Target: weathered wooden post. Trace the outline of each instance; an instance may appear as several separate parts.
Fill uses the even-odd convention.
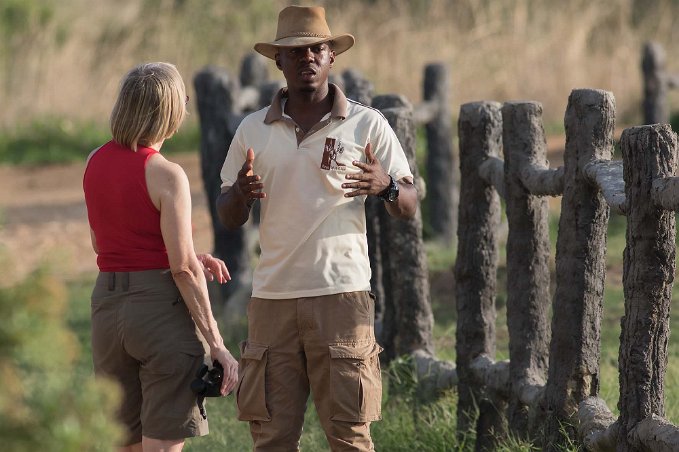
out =
[[[480,423],[487,427],[477,431],[477,450],[491,450],[494,443],[490,430],[496,435],[502,435],[502,412],[504,407],[483,403],[483,388],[475,381],[471,365],[472,361],[482,355],[495,358],[495,328],[496,312],[495,308],[498,250],[498,228],[500,220],[500,203],[497,191],[479,175],[479,166],[490,157],[499,157],[502,145],[502,125],[501,104],[494,102],[476,102],[462,105],[458,121],[461,174],[460,196],[464,201],[459,207],[458,247],[455,268],[457,321],[456,338],[456,363],[459,380],[458,389],[457,428],[461,435],[475,428],[473,414],[478,406]]]
[[[503,104],[502,111],[506,191],[506,211],[509,227],[507,246],[507,321],[510,338],[510,375],[512,395],[508,412],[510,430],[521,437],[526,437],[529,427],[528,408],[535,400],[546,379],[550,330],[548,318],[550,277],[548,265],[549,251],[548,220],[548,207],[546,198],[531,194],[522,184],[521,169],[536,162],[547,167],[545,138],[541,120],[542,106],[536,102],[511,102]]]
[[[234,118],[238,113],[234,108],[237,102],[238,82],[224,69],[208,66],[197,73],[194,78],[194,87],[196,91],[201,133],[201,165],[203,181],[208,200],[214,234],[214,254],[225,261],[233,280],[228,284],[220,285],[224,302],[239,289],[242,281],[248,279],[250,264],[246,241],[246,230],[242,228],[235,231],[227,231],[220,222],[216,214],[216,200],[221,190],[221,181],[220,172],[235,131]]]
[[[365,79],[359,71],[352,69],[348,69],[342,72],[342,80],[344,87],[344,91],[347,97],[364,105],[370,106],[371,105],[374,93],[374,85],[369,80]]]
[[[666,72],[666,55],[664,50],[660,44],[653,42],[646,42],[643,47],[642,68],[644,83],[644,98],[643,102],[644,124],[669,123],[668,90],[668,82]]]
[[[585,89],[571,91],[565,116],[566,144],[564,159],[565,174],[556,255],[556,290],[553,304],[552,335],[550,347],[548,380],[540,409],[545,420],[543,450],[560,450],[564,442],[562,431],[564,426],[572,439],[576,436],[572,424],[579,403],[589,396],[597,395],[599,387],[599,358],[600,334],[604,287],[606,235],[610,210],[599,187],[589,182],[585,169],[589,163],[599,160],[610,160],[612,156],[615,115],[615,101],[613,95],[605,91]]]
[[[251,52],[242,59],[239,76],[240,83],[242,87],[250,86],[257,87],[266,85],[269,81],[268,64],[268,60],[260,54],[253,52]]]
[[[375,332],[379,342],[384,343],[382,338],[385,307],[385,300],[383,284],[383,270],[381,252],[379,244],[380,230],[380,212],[383,207],[380,199],[371,196],[366,199],[365,208],[369,256],[371,271],[371,290],[375,297]],[[365,105],[371,105],[374,92],[374,85],[364,77],[358,70],[348,69],[342,73],[341,80],[347,98],[361,103]]]
[[[669,125],[656,125],[627,128],[621,136],[627,203],[627,245],[624,252],[623,280],[625,299],[625,314],[621,322],[622,330],[619,356],[620,376],[620,397],[618,405],[620,411],[617,452],[638,451],[642,449],[630,443],[628,434],[638,422],[654,414],[664,417],[664,379],[667,363],[667,346],[669,338],[669,313],[675,269],[675,242],[676,228],[674,212],[656,206],[651,200],[654,179],[673,176],[677,166],[677,139]]]
[[[383,207],[380,214],[380,246],[382,257],[384,287],[386,303],[383,338],[387,359],[421,350],[433,356],[433,316],[431,310],[427,263],[422,237],[422,221],[419,207],[414,218],[407,220],[393,219],[387,213]],[[381,110],[396,134],[406,154],[417,185],[419,181],[415,159],[415,134],[412,116],[412,105],[402,96],[376,96],[372,106]]]
[[[459,197],[458,184],[455,175],[457,163],[453,148],[453,128],[451,110],[449,106],[450,88],[448,69],[444,64],[437,63],[426,65],[424,76],[424,102],[435,104],[435,113],[432,119],[427,122],[425,126],[427,141],[427,155],[426,160],[428,191],[427,199],[431,229],[435,237],[447,245],[451,245],[457,226],[457,205]]]

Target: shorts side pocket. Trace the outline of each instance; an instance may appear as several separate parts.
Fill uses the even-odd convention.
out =
[[[333,344],[329,346],[330,358],[330,389],[333,399],[333,407],[332,420],[352,422],[369,422],[381,419],[381,408],[382,390],[381,371],[378,354],[383,350],[376,342],[365,344]]]
[[[266,397],[265,376],[266,370],[268,345],[244,341],[240,343],[241,357],[239,369],[239,379],[236,390],[236,399],[238,410],[238,419],[245,421],[270,421],[271,417],[266,404]]]

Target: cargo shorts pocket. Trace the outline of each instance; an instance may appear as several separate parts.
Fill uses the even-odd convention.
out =
[[[329,346],[330,358],[330,389],[333,399],[333,410],[331,420],[353,422],[368,422],[381,419],[381,404],[382,392],[381,371],[378,354],[384,349],[374,342],[363,344],[333,344]]]
[[[240,345],[241,356],[239,370],[239,379],[236,390],[236,399],[238,411],[238,419],[245,421],[270,421],[271,417],[266,404],[265,374],[266,370],[268,346],[252,342],[242,341]]]

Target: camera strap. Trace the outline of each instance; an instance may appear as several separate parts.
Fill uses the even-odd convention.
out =
[[[199,409],[201,415],[204,420],[207,420],[207,414],[204,405],[204,397],[199,395],[196,399],[197,405]]]

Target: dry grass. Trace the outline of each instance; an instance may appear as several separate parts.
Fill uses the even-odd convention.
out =
[[[352,65],[373,80],[379,93],[401,92],[417,103],[420,99],[423,64],[433,61],[445,61],[452,70],[452,103],[456,106],[467,101],[490,99],[501,101],[521,99],[538,100],[544,104],[547,124],[561,123],[570,90],[587,87],[611,90],[617,98],[619,124],[632,124],[640,121],[641,82],[639,65],[641,45],[647,40],[656,40],[666,47],[670,69],[679,70],[679,48],[670,46],[679,33],[679,4],[671,0],[572,0],[568,1],[536,0],[401,0],[326,0],[325,4],[333,31],[352,33],[358,38],[356,47],[338,59],[337,71]],[[193,73],[207,64],[223,65],[236,75],[241,57],[259,40],[268,40],[274,36],[277,10],[290,2],[277,0],[109,0],[94,3],[86,0],[64,0],[52,7],[40,0],[28,0],[23,3],[33,5],[33,19],[10,28],[11,35],[0,46],[0,87],[4,104],[0,112],[0,127],[6,127],[38,116],[53,115],[106,121],[120,78],[129,67],[141,61],[166,60],[177,63],[189,85]],[[40,19],[40,7],[53,11],[49,19]],[[8,0],[10,4],[22,4],[20,0]]]

